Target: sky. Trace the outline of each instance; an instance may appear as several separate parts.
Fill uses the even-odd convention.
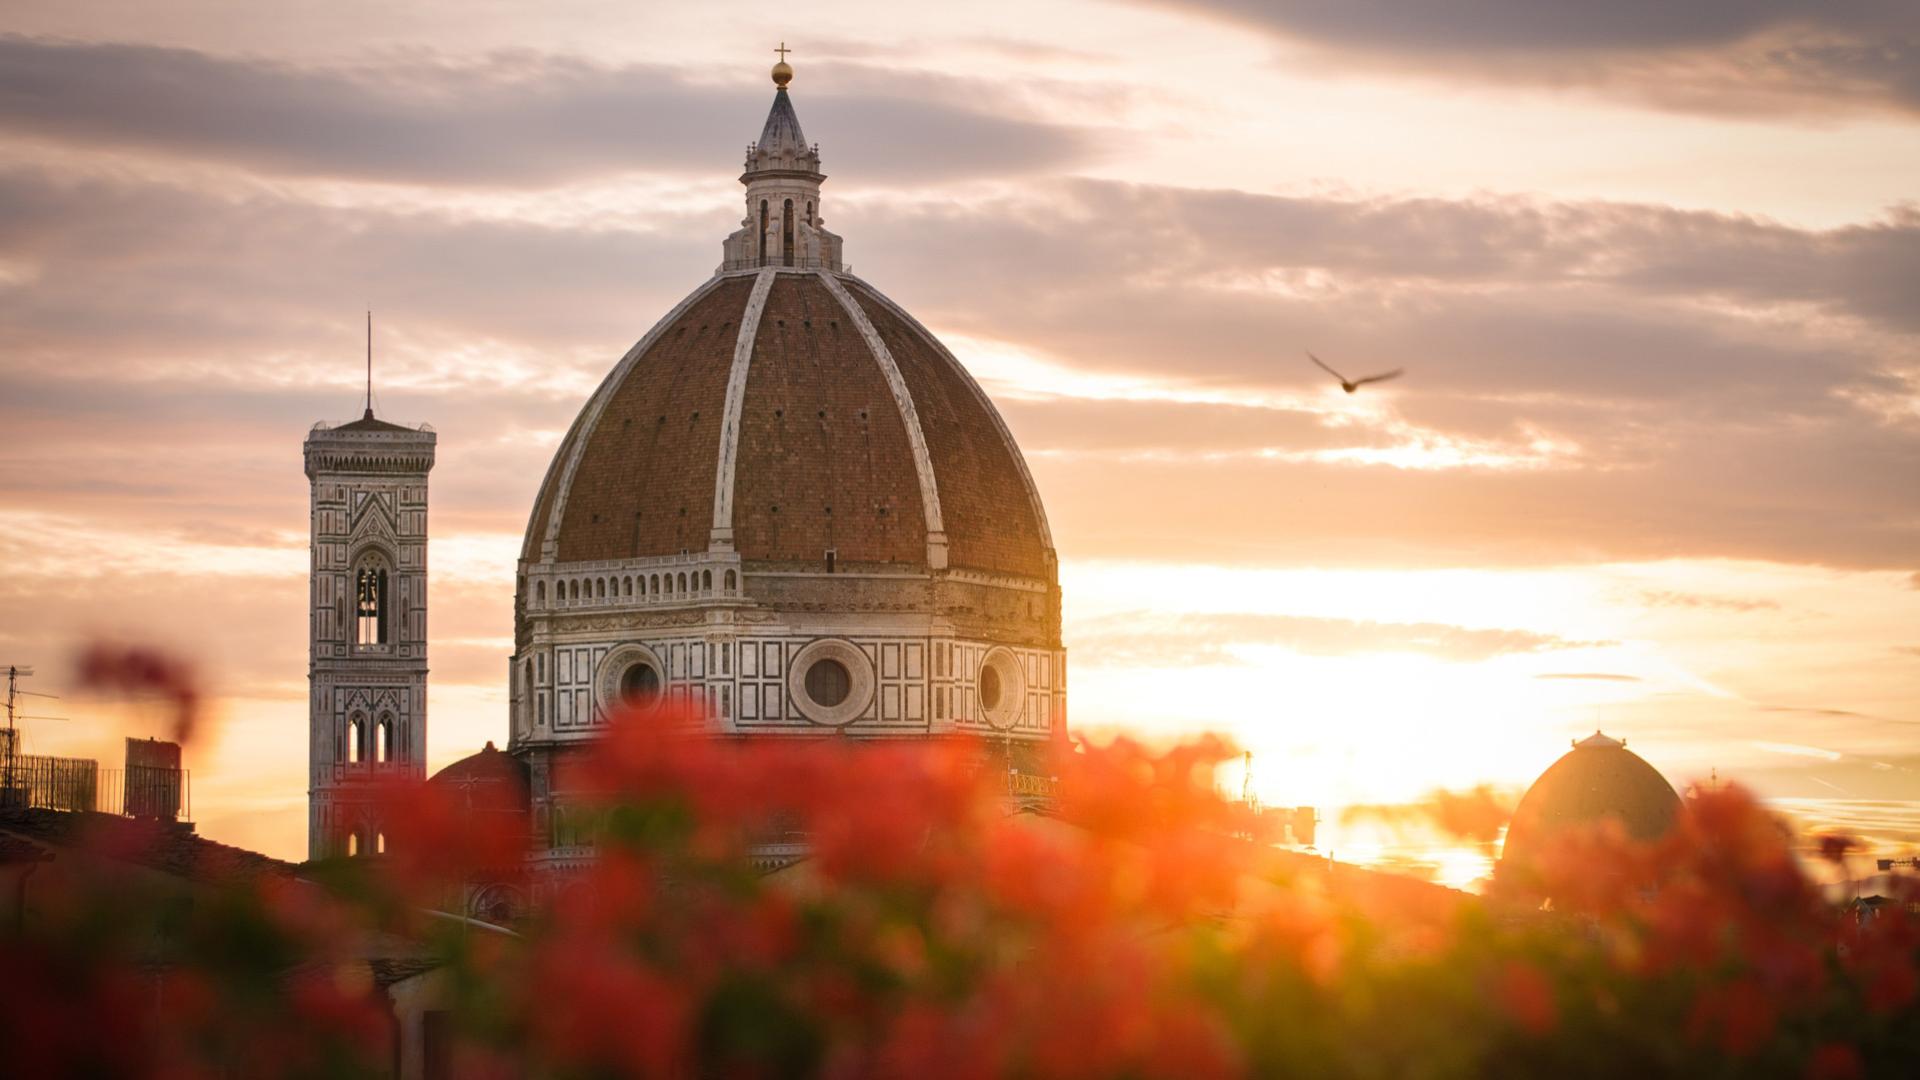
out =
[[[1327,806],[1412,800],[1438,787],[1523,787],[1578,737],[1603,727],[1676,782],[1716,773],[1897,839],[1920,839],[1920,821],[1886,808],[1920,792],[1920,7],[1904,0],[1427,0],[1058,0],[957,5],[499,2],[13,0],[0,19],[0,660],[39,668],[31,750],[120,761],[120,736],[162,733],[162,713],[76,694],[70,657],[96,637],[159,643],[193,658],[211,694],[212,723],[187,752],[202,833],[290,858],[305,851],[306,429],[360,413],[364,310],[375,309],[379,413],[439,430],[432,484],[430,767],[504,740],[513,564],[535,490],[558,440],[594,385],[647,328],[710,274],[742,212],[737,163],[767,113],[774,45],[792,46],[794,104],[829,173],[821,209],[853,268],[940,334],[998,402],[1040,485],[1060,555],[1074,728],[1163,739],[1218,729],[1254,752],[1253,788],[1270,804]],[[1307,349],[1350,374],[1407,369],[1350,397],[1305,359]]]

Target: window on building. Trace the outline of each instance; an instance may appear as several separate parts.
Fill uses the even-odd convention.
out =
[[[765,265],[766,259],[766,238],[769,222],[769,205],[767,200],[763,199],[760,204],[758,241],[757,257],[760,265]]]
[[[660,694],[661,681],[659,673],[650,663],[637,662],[627,667],[621,676],[619,690],[621,702],[633,707],[643,707],[653,704]]]
[[[380,645],[388,643],[388,570],[379,560],[371,560],[362,564],[356,575],[356,608],[355,643],[362,646]]]
[[[980,673],[978,689],[980,701],[983,708],[990,710],[997,708],[1001,702],[1002,686],[999,671],[993,666],[985,666]]]
[[[349,857],[358,857],[361,853],[360,836],[356,830],[348,834],[347,843],[347,853]]]
[[[818,705],[828,707],[838,706],[848,698],[851,688],[850,671],[838,660],[827,658],[814,662],[808,669],[805,676],[805,687],[809,698]]]
[[[359,764],[365,760],[366,741],[365,720],[357,716],[349,720],[347,732],[348,764]]]
[[[382,763],[388,763],[394,760],[394,723],[391,717],[383,716],[378,722],[375,733],[375,761]]]
[[[384,855],[387,851],[387,844],[384,832],[376,834],[375,843],[375,853]]]
[[[795,265],[794,249],[795,245],[794,226],[794,209],[792,199],[786,199],[783,206],[782,241],[783,264],[790,267]]]

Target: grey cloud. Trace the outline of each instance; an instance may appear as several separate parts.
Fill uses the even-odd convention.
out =
[[[771,95],[767,88],[706,83],[677,68],[644,65],[606,66],[573,56],[520,51],[456,61],[418,52],[349,67],[317,68],[142,45],[78,43],[0,36],[0,131],[74,144],[122,148],[217,160],[262,173],[459,185],[539,186],[622,172],[686,173],[727,168],[757,131]],[[918,180],[1020,172],[1079,159],[1090,145],[1080,131],[1008,116],[1017,111],[993,86],[850,67],[797,94],[811,136],[822,141],[829,165],[866,180]]]
[[[1867,106],[1920,111],[1920,9],[1902,0],[1625,0],[1600,4],[1574,0],[1435,0],[1419,3],[1366,0],[1146,0],[1157,7],[1220,18],[1286,39],[1322,46],[1349,63],[1434,75],[1464,82],[1510,81],[1554,88],[1582,86],[1661,107],[1730,114],[1787,112]]]
[[[1847,282],[1873,276],[1920,242],[1920,224],[1904,219],[1821,233],[1668,209],[1483,200],[1466,203],[1282,199],[1081,182],[1038,187],[1026,198],[930,209],[865,198],[839,218],[866,275],[938,330],[982,335],[1045,353],[1076,369],[1153,374],[1226,390],[1320,391],[1322,377],[1298,352],[1412,371],[1390,389],[1393,410],[1433,434],[1522,450],[1541,433],[1578,448],[1544,472],[1435,472],[1252,460],[1246,450],[1381,446],[1395,437],[1369,425],[1330,428],[1308,414],[1228,406],[1006,398],[1001,404],[1032,459],[1064,550],[1076,555],[1338,562],[1528,562],[1724,554],[1911,570],[1920,431],[1860,411],[1847,395],[1903,393],[1874,342],[1912,341],[1915,302],[1884,316],[1860,307]],[[382,394],[389,416],[434,421],[444,437],[436,506],[487,529],[518,532],[549,448],[531,433],[561,430],[607,366],[710,270],[731,213],[655,217],[650,228],[560,227],[419,211],[326,208],[284,199],[0,171],[0,263],[18,272],[5,288],[6,420],[18,437],[0,467],[8,497],[100,504],[158,491],[239,524],[287,476],[256,447],[356,408],[360,310],[371,298],[387,331],[415,342]],[[1317,274],[1305,296],[1221,287],[1215,275]],[[534,365],[521,382],[501,381],[483,362],[496,349]],[[1152,244],[1073,224],[1124,215]],[[1755,245],[1801,267],[1798,274],[1755,271]],[[1397,273],[1390,250],[1401,234],[1425,254]],[[159,451],[184,464],[159,483],[142,464]],[[1249,229],[1300,239],[1254,246],[1235,237]],[[1761,325],[1724,313],[1727,297],[1768,318]],[[1168,459],[1111,467],[1115,456],[1164,450]],[[1792,319],[1809,304],[1831,317]]]
[[[1213,13],[1304,35],[1352,44],[1385,45],[1408,50],[1492,49],[1600,51],[1725,44],[1771,28],[1796,27],[1852,32],[1920,27],[1910,6],[1897,0],[1698,0],[1677,4],[1661,0],[1617,0],[1599,5],[1575,0],[1431,0],[1414,4],[1379,0],[1155,0],[1166,6]]]
[[[1477,629],[1438,623],[1391,623],[1299,616],[1244,614],[1191,614],[1171,617],[1148,612],[1130,612],[1069,625],[1068,640],[1083,663],[1106,666],[1240,663],[1231,653],[1234,646],[1276,646],[1306,656],[1333,656],[1370,652],[1418,653],[1460,662],[1476,662],[1503,655],[1602,645],[1612,643],[1571,641],[1552,635],[1512,629]]]
[[[1236,275],[1328,273],[1345,286],[1313,304],[1375,299],[1352,284],[1486,287],[1524,285],[1571,311],[1596,290],[1619,289],[1647,299],[1708,299],[1748,304],[1811,303],[1908,331],[1920,330],[1920,300],[1899,285],[1920,271],[1920,210],[1898,209],[1879,222],[1825,231],[1803,230],[1740,216],[1630,204],[1542,202],[1523,198],[1354,200],[1073,181],[1051,186],[1044,205],[1012,200],[988,206],[856,208],[875,257],[908,262],[909,272],[932,270],[909,263],[917,251],[937,251],[952,271],[948,291],[994,282],[1006,293],[1025,293],[1040,283],[1059,296],[1079,282],[1133,281],[1142,288],[1199,287]],[[1129,223],[1127,229],[1087,230],[1088,220]],[[930,233],[943,242],[923,244]]]

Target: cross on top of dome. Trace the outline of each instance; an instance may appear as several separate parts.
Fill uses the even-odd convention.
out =
[[[772,80],[777,87],[784,88],[792,79],[793,69],[786,61],[786,54],[791,51],[782,42],[775,51],[780,55],[780,59],[772,69]]]

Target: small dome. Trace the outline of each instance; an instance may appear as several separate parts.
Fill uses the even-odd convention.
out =
[[[528,770],[526,764],[514,756],[497,749],[490,740],[481,751],[452,763],[433,775],[429,783],[452,791],[468,811],[527,814],[529,805]]]
[[[1524,860],[1538,854],[1554,834],[1570,826],[1590,825],[1604,818],[1616,819],[1632,839],[1647,841],[1663,836],[1673,824],[1682,805],[1674,789],[1654,767],[1627,749],[1624,742],[1597,733],[1579,742],[1541,775],[1518,802],[1506,839],[1502,858],[1518,855]]]

